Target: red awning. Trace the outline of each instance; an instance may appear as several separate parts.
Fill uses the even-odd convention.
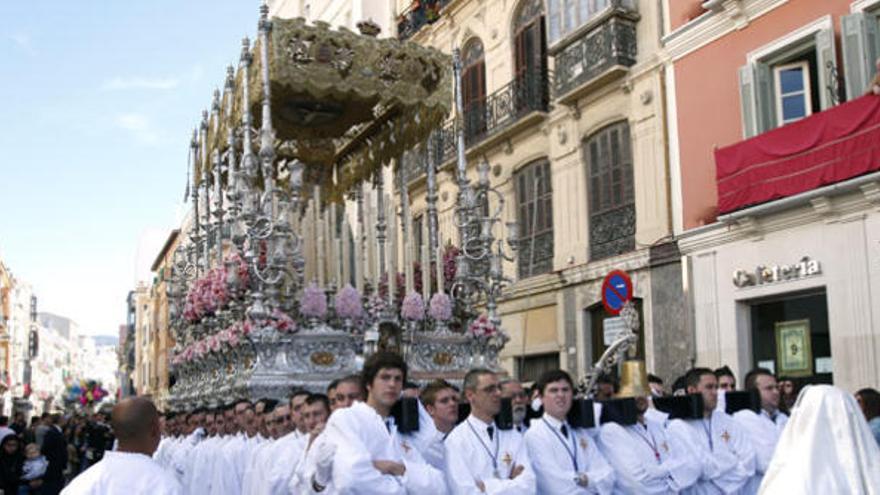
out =
[[[880,170],[880,96],[865,96],[730,146],[715,150],[719,213],[723,214],[745,207],[793,195],[875,171]]]

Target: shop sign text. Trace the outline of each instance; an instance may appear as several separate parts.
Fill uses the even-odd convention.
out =
[[[821,274],[821,263],[817,260],[812,260],[809,256],[805,256],[799,262],[788,265],[781,265],[759,266],[753,271],[749,271],[742,269],[736,270],[733,275],[733,282],[736,287],[742,288],[800,279]]]

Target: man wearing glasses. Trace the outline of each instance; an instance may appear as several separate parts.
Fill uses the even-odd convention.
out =
[[[496,373],[485,369],[476,369],[469,371],[464,380],[465,396],[471,406],[471,415],[453,430],[445,440],[448,484],[453,494],[480,494],[531,495],[536,492],[536,480],[522,434],[515,430],[499,430],[494,420],[501,407],[501,390]]]
[[[526,423],[527,411],[529,404],[529,397],[520,382],[512,379],[506,379],[500,382],[502,400],[506,398],[511,399],[514,429],[524,434],[529,427]]]

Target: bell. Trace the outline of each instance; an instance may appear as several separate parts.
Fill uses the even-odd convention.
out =
[[[628,397],[634,398],[648,396],[649,392],[645,362],[641,360],[625,360],[622,365],[620,387],[617,397],[621,398]]]

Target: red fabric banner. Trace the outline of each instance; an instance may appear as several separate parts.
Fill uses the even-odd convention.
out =
[[[880,169],[880,96],[868,95],[726,147],[715,150],[717,186],[719,212],[724,214],[749,206],[793,195],[838,182]]]

